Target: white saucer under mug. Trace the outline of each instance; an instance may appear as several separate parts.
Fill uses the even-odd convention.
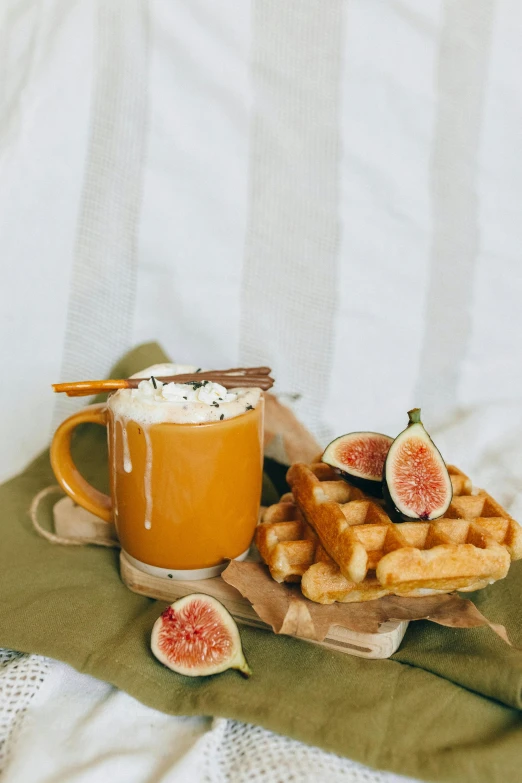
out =
[[[150,565],[138,560],[125,552],[125,556],[130,563],[136,568],[149,575],[170,580],[186,581],[190,581],[210,578],[220,575],[230,562],[230,560],[225,560],[220,564],[206,568],[182,570],[159,567]],[[249,548],[233,560],[240,561],[245,560],[248,554]]]

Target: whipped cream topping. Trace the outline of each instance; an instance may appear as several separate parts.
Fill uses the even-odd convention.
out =
[[[219,384],[206,380],[202,370],[201,381],[186,383],[161,383],[156,376],[168,376],[186,373],[195,373],[197,368],[187,365],[164,364],[151,366],[131,377],[144,378],[135,389],[120,390],[109,397],[108,406],[116,417],[128,418],[145,423],[202,423],[234,418],[256,407],[262,394],[259,388],[240,388],[229,390]]]
[[[133,391],[134,396],[140,396],[144,399],[159,402],[167,401],[183,403],[184,401],[199,402],[211,405],[217,402],[231,402],[237,399],[237,393],[227,392],[226,388],[217,383],[206,380],[189,384],[171,382],[165,384],[155,379],[141,381],[137,389]]]

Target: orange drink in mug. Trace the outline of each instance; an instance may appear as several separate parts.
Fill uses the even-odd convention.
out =
[[[56,431],[51,448],[51,461],[57,480],[75,502],[108,522],[114,521],[122,548],[133,565],[150,574],[173,579],[197,579],[217,575],[226,565],[226,560],[246,558],[258,518],[262,480],[263,442],[263,395],[258,388],[227,389],[202,378],[200,382],[163,384],[153,376],[190,372],[194,369],[172,365],[156,365],[137,375],[145,378],[136,389],[122,389],[110,395],[106,403],[89,406],[65,420]],[[109,465],[111,493],[108,497],[88,484],[75,467],[70,454],[70,440],[73,429],[83,422],[94,422],[108,426]]]

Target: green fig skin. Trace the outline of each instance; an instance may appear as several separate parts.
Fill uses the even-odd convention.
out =
[[[414,408],[408,412],[409,421],[406,429],[414,424],[422,424],[421,417],[421,408]]]
[[[387,512],[393,522],[416,521],[432,521],[436,518],[422,519],[417,516],[410,516],[400,510],[395,503],[387,479],[387,471],[389,460],[393,458],[393,443],[384,464],[382,482],[382,490]],[[421,419],[421,408],[414,408],[408,412],[409,421],[407,427],[397,437],[394,442],[403,437],[413,425],[417,425],[421,426],[429,442],[430,446],[439,456],[445,469],[446,469],[444,460],[438,449],[425,429]],[[451,482],[448,474],[448,500],[445,508],[437,518],[442,517],[452,501],[453,492]]]

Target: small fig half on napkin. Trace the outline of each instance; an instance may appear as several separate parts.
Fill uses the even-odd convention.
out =
[[[152,630],[151,649],[156,658],[167,667],[178,673],[191,677],[217,674],[231,668],[237,669],[243,676],[249,677],[252,673],[243,654],[241,642],[236,623],[225,607],[213,597],[202,594],[190,594],[169,605],[156,621]]]

